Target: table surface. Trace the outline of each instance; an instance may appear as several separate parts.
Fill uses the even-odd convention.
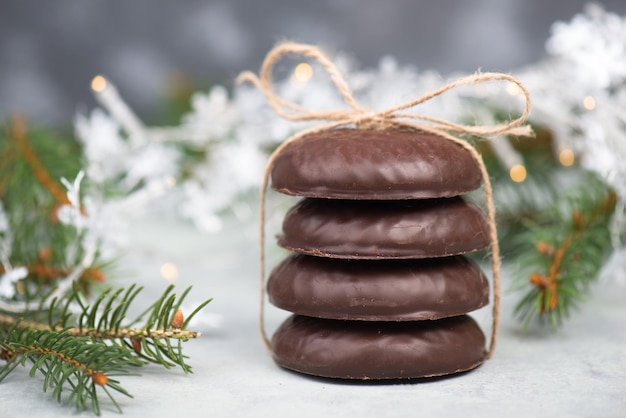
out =
[[[190,301],[214,297],[204,312],[213,318],[222,318],[219,326],[199,322],[196,328],[204,334],[198,339],[185,343],[185,350],[195,373],[187,375],[179,370],[165,370],[157,366],[144,367],[141,376],[122,377],[121,383],[135,398],[117,397],[125,416],[134,417],[321,417],[404,417],[408,416],[469,417],[626,417],[626,285],[610,278],[597,284],[589,301],[556,332],[541,328],[522,330],[511,314],[516,295],[505,294],[499,339],[495,356],[473,371],[450,377],[407,383],[377,384],[356,382],[349,383],[313,378],[286,371],[275,365],[263,345],[258,330],[258,254],[255,222],[239,224],[214,235],[200,233],[190,226],[173,219],[147,217],[132,223],[129,248],[120,265],[131,279],[115,278],[111,282],[121,286],[136,282],[146,286],[141,298],[148,304],[168,285],[158,272],[162,262],[172,262],[179,268],[178,289],[193,285]],[[60,407],[49,394],[42,393],[43,381],[17,369],[0,387],[0,417],[41,417],[76,415],[72,407]],[[287,314],[269,306],[266,327],[273,330]],[[483,309],[473,315],[484,329],[488,329],[490,309]],[[116,416],[116,411],[103,394],[103,416]],[[504,288],[511,284],[504,273]]]

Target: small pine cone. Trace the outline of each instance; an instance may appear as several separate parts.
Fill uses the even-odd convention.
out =
[[[8,362],[9,361],[14,357],[15,353],[12,352],[4,349],[0,349],[0,359]]]
[[[134,351],[138,354],[141,354],[142,348],[141,339],[139,338],[132,338],[131,341],[132,347]]]
[[[178,329],[182,328],[184,321],[183,313],[179,308],[175,313],[172,319],[171,323],[171,327],[175,329]]]
[[[98,372],[94,372],[91,377],[94,383],[101,386],[105,386],[108,382],[108,378],[104,373]]]

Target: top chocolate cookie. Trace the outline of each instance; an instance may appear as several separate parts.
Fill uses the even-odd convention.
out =
[[[481,184],[480,168],[468,150],[453,142],[435,135],[405,130],[368,130],[341,129],[311,134],[287,145],[277,157],[271,171],[272,189],[285,194],[308,197],[359,200],[388,200],[423,199],[458,196],[479,188]]]

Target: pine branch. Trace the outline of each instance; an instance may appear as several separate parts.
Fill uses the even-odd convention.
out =
[[[117,392],[130,396],[113,376],[131,374],[131,369],[154,362],[167,368],[179,366],[186,374],[191,372],[181,343],[200,336],[198,332],[186,329],[189,322],[211,299],[201,304],[185,318],[181,306],[192,288],[187,288],[178,296],[170,285],[159,298],[133,320],[128,319],[142,288],[134,285],[124,289],[102,289],[102,285],[94,289],[91,284],[104,281],[103,262],[99,261],[99,244],[97,240],[86,241],[86,229],[73,222],[62,224],[56,215],[60,205],[69,205],[71,210],[84,211],[80,203],[80,177],[72,184],[62,178],[73,178],[80,169],[80,149],[75,141],[56,138],[46,133],[26,132],[26,126],[22,119],[16,117],[6,132],[6,140],[0,136],[0,192],[2,215],[9,227],[0,232],[0,278],[6,279],[0,298],[0,359],[7,363],[0,369],[0,382],[20,366],[31,364],[30,376],[43,375],[44,391],[50,390],[59,402],[75,405],[78,410],[90,408],[97,414],[101,413],[98,395],[104,392],[117,409],[121,410],[114,397]],[[68,189],[66,194],[55,180],[60,178]],[[92,290],[98,290],[97,298],[88,297]]]
[[[16,116],[0,136],[0,196],[11,227],[15,228],[9,248],[0,264],[0,274],[5,272],[6,266],[25,266],[29,275],[17,283],[14,302],[30,303],[38,301],[63,279],[70,276],[85,254],[79,243],[82,235],[72,227],[60,223],[55,215],[60,205],[69,203],[68,197],[56,179],[75,176],[80,168],[80,146],[70,138],[53,136],[49,132],[32,130],[27,132],[27,127],[23,118]],[[84,268],[80,275],[80,281],[86,292],[92,283],[104,281],[103,264],[98,262],[97,257],[93,264]]]
[[[6,333],[0,341],[0,357],[8,362],[0,371],[0,383],[19,365],[26,366],[28,362],[32,363],[29,375],[33,378],[39,371],[44,377],[43,391],[52,390],[52,396],[60,403],[74,404],[77,410],[85,410],[90,406],[95,415],[100,415],[101,410],[97,392],[98,387],[102,389],[121,413],[121,408],[107,388],[126,396],[133,397],[112,376],[129,375],[128,366],[137,366],[140,362],[129,352],[122,350],[117,346],[110,346],[87,337],[75,337],[64,331],[40,330],[27,327],[20,327],[18,323]],[[64,400],[63,394],[68,385],[70,392]]]
[[[44,167],[38,156],[33,149],[30,144],[26,134],[27,130],[26,124],[23,118],[19,116],[14,116],[12,122],[12,127],[9,137],[22,155],[32,172],[42,186],[52,195],[59,205],[70,203],[66,194],[57,182],[54,181],[48,172]]]
[[[610,224],[616,201],[615,194],[602,179],[577,164],[563,167],[554,155],[551,132],[536,126],[537,137],[511,143],[527,168],[528,177],[521,183],[513,182],[505,168],[485,143],[477,143],[493,179],[494,197],[498,210],[498,230],[502,253],[509,264],[519,267],[513,288],[522,295],[514,310],[514,314],[526,327],[533,320],[557,327],[585,300],[607,257],[612,250]]]
[[[63,330],[69,335],[77,337],[89,337],[96,341],[108,341],[119,346],[135,351],[138,356],[148,362],[157,363],[169,368],[178,365],[187,373],[191,372],[191,367],[185,363],[185,358],[182,354],[180,343],[200,336],[199,332],[183,329],[195,315],[213,299],[208,299],[195,308],[184,322],[180,307],[192,287],[187,288],[178,298],[173,292],[174,286],[170,285],[156,302],[134,320],[126,323],[128,310],[143,288],[133,285],[126,289],[109,289],[102,292],[92,305],[85,304],[76,286],[69,296],[61,300],[55,299],[45,313],[46,321],[28,320],[19,321],[13,316],[0,314],[0,323],[11,324],[21,328],[58,331]],[[35,318],[42,318],[42,314],[39,310],[32,313]],[[75,313],[71,312],[72,306],[78,306],[81,312]],[[135,325],[148,315],[142,326]],[[173,341],[179,342],[175,348]]]
[[[522,237],[528,248],[519,258],[519,264],[527,267],[522,274],[526,279],[518,283],[518,290],[525,292],[515,309],[515,315],[526,325],[533,319],[548,323],[556,328],[585,297],[591,284],[595,281],[602,266],[611,249],[610,220],[615,208],[616,194],[594,176],[591,176],[571,195],[561,201],[538,222],[527,222],[527,231]]]
[[[182,348],[182,342],[199,337],[200,333],[184,329],[189,322],[211,299],[201,303],[184,321],[181,305],[192,288],[188,288],[178,297],[173,292],[174,286],[170,285],[156,302],[134,320],[127,321],[128,311],[143,288],[133,285],[126,289],[107,289],[91,304],[86,304],[77,285],[67,297],[53,300],[45,312],[38,310],[26,314],[34,319],[27,320],[0,313],[0,358],[8,362],[0,371],[0,382],[19,365],[25,365],[27,360],[32,361],[31,378],[38,371],[44,375],[44,392],[49,388],[54,390],[53,395],[60,403],[62,386],[66,383],[70,386],[67,403],[73,402],[79,410],[85,409],[89,402],[95,414],[101,413],[96,388],[101,387],[114,404],[119,408],[111,392],[107,391],[107,387],[125,395],[130,396],[111,376],[132,374],[127,369],[132,366],[141,366],[148,363],[156,363],[168,368],[178,365],[186,373],[191,373],[191,367],[186,363]],[[142,320],[143,326],[134,326]]]

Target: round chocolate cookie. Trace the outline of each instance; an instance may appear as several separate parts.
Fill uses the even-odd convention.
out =
[[[479,267],[464,256],[419,260],[344,260],[293,254],[286,259],[272,271],[267,284],[267,290],[270,302],[275,306],[294,313],[307,316],[333,319],[379,321],[397,321],[430,320],[459,315],[481,308],[489,303],[489,283]]]
[[[304,199],[289,210],[283,222],[283,232],[278,238],[278,244],[287,249],[306,254],[335,258],[364,259],[407,258],[427,258],[457,255],[484,249],[489,245],[489,229],[487,220],[480,208],[460,197],[443,199],[392,201],[359,201],[316,199]]]
[[[393,200],[434,198],[458,196],[479,188],[482,180],[480,168],[468,150],[460,145],[435,135],[406,130],[366,130],[341,129],[311,134],[290,144],[276,157],[271,173],[271,183],[274,190],[285,194],[309,197],[358,200]]]
[[[273,356],[278,365],[299,372],[316,376],[345,379],[401,379],[440,376],[469,370],[481,364],[485,358],[485,337],[476,322],[467,315],[433,321],[383,322],[343,321],[293,315],[282,324],[272,338]]]

